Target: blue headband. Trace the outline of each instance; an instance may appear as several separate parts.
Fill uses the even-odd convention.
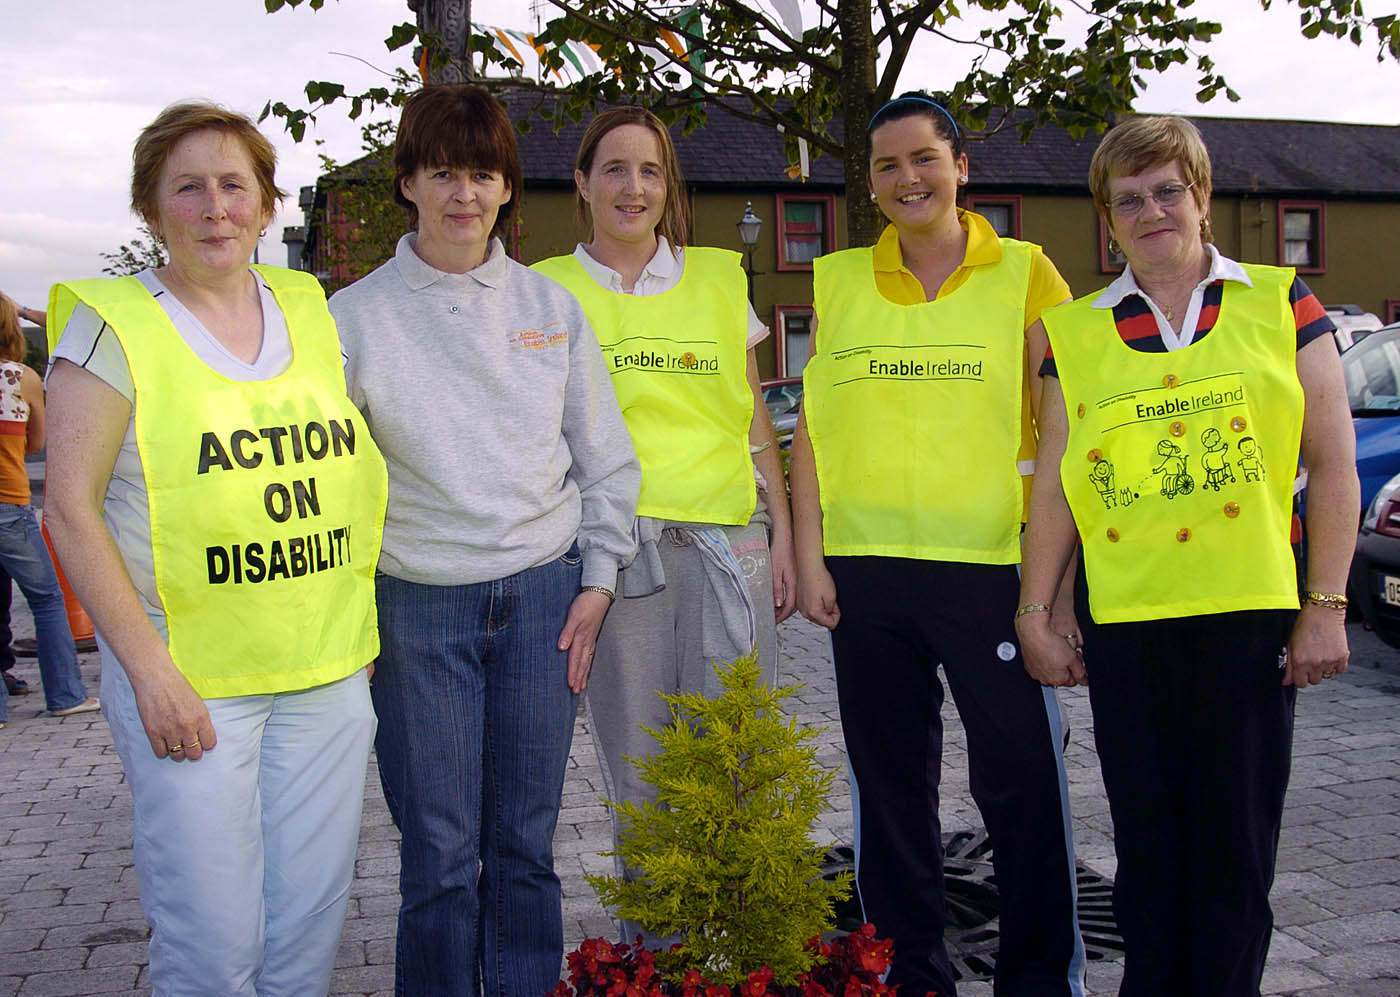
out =
[[[959,135],[959,129],[951,114],[943,106],[932,100],[924,97],[911,95],[896,98],[885,104],[875,112],[867,126],[867,134],[871,130],[879,116],[887,110],[897,104],[907,102],[920,102],[935,108],[945,116],[952,127],[956,139]]]

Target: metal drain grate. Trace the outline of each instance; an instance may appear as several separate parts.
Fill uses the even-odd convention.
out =
[[[991,846],[985,831],[945,833],[943,843],[948,919],[945,940],[958,980],[991,980],[994,974],[999,943],[999,900],[991,858]],[[1078,914],[1088,962],[1120,958],[1124,948],[1112,912],[1112,882],[1077,863]],[[836,926],[839,932],[857,930],[863,922],[860,905],[853,892],[850,898],[836,907]],[[828,851],[822,874],[829,879],[843,870],[854,872],[854,853],[848,846],[838,846]]]

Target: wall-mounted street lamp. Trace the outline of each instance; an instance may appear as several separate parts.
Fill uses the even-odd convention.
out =
[[[761,218],[754,213],[752,203],[748,200],[743,217],[735,224],[745,253],[745,269],[748,285],[748,293],[751,303],[753,298],[753,285],[756,272],[753,268],[753,252],[757,245],[762,224]]]

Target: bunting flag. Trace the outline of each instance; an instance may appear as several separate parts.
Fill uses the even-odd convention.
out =
[[[509,28],[473,23],[473,32],[493,38],[505,52],[520,64],[519,76],[541,82],[569,84],[608,68],[599,55],[599,47],[583,41],[570,40],[552,47],[565,63],[561,68],[546,70],[541,58],[549,51],[535,34]],[[698,4],[682,12],[675,20],[676,30],[660,28],[654,48],[658,62],[678,60],[689,66],[693,73],[704,73],[705,53],[700,48],[687,48],[688,35],[703,37],[703,25]]]

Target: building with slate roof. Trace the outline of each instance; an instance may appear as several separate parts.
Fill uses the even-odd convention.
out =
[[[1220,251],[1242,261],[1294,265],[1325,304],[1354,303],[1388,321],[1400,320],[1400,127],[1247,119],[1194,118],[1212,154],[1214,184],[1211,218]],[[764,377],[799,373],[804,358],[811,317],[811,258],[846,246],[844,186],[840,162],[832,156],[814,157],[806,183],[790,178],[782,137],[766,126],[717,112],[690,136],[671,130],[687,182],[696,244],[743,250],[736,226],[749,203],[763,224],[752,258],[754,307],[775,332],[759,349],[759,365]],[[1000,232],[1041,244],[1078,295],[1108,284],[1120,267],[1087,191],[1088,166],[1099,136],[1074,137],[1049,125],[1035,130],[1025,145],[1013,127],[971,143],[966,206],[985,214]],[[539,95],[508,91],[501,94],[516,119],[531,118],[532,128],[518,137],[526,187],[510,248],[525,263],[572,250],[580,237],[573,204],[573,160],[584,126],[569,123],[558,133],[537,115]],[[363,164],[353,163],[303,193],[303,204],[334,207],[335,189],[364,175]],[[325,230],[308,211],[307,266],[314,270],[324,258]]]

